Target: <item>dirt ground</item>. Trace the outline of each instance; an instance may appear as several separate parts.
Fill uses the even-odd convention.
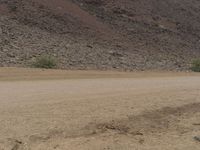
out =
[[[0,68],[0,150],[101,150],[200,150],[200,143],[193,138],[200,135],[200,75],[192,73],[160,72],[141,72],[133,73],[93,71],[75,71],[43,70],[11,68]]]

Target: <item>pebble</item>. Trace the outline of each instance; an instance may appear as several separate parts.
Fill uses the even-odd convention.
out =
[[[193,136],[194,140],[198,141],[199,143],[200,141],[200,136],[194,136],[194,138]]]
[[[1,27],[0,28],[0,35],[3,34],[3,31]]]

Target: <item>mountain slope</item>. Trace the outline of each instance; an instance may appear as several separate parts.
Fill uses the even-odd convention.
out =
[[[188,0],[168,0],[166,1],[160,0],[71,0],[0,0],[0,66],[24,66],[29,65],[34,58],[42,54],[47,53],[57,57],[60,68],[75,69],[115,69],[126,70],[163,69],[178,70],[187,69],[192,59],[200,56],[200,2],[197,0],[186,1]]]

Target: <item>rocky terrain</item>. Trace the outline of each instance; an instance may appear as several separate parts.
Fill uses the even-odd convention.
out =
[[[106,70],[110,69],[115,70],[149,70],[153,69],[170,70],[183,70],[189,68],[191,60],[200,56],[200,1],[196,0],[165,0],[167,1],[159,0],[0,0],[0,66],[30,66],[33,60],[39,56],[45,54],[51,55],[57,59],[59,68],[70,69],[95,69]]]

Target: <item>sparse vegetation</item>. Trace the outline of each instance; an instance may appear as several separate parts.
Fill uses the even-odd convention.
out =
[[[197,60],[193,60],[191,70],[195,72],[200,72],[200,59],[195,59]]]
[[[49,55],[43,55],[35,59],[34,63],[33,61],[33,66],[37,68],[44,68],[49,69],[56,68],[57,64],[56,59],[53,57]]]
[[[11,12],[15,12],[17,10],[17,6],[14,4],[10,5],[9,6]]]

